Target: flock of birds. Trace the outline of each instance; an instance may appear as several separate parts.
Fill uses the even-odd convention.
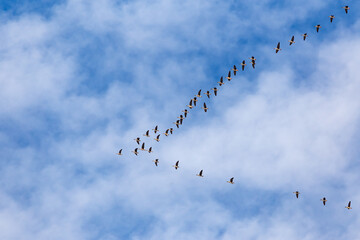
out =
[[[180,114],[178,118],[174,123],[177,128],[180,128],[189,113],[189,109],[185,109],[182,114]],[[202,90],[200,89],[196,95],[192,98],[187,106],[190,110],[194,108],[199,100],[202,96],[201,94]],[[139,154],[139,150],[151,153],[153,152],[151,147],[148,149],[145,148],[145,142],[142,141],[141,148],[137,147],[132,151],[136,156]],[[230,69],[226,78],[228,81],[232,81],[231,72],[235,77],[238,70],[235,64],[232,69]],[[153,130],[156,136],[157,137],[153,139],[158,142],[160,141],[160,131],[157,124]],[[174,128],[169,128],[163,133],[166,137],[174,133]],[[250,59],[250,63],[253,69],[255,69],[256,62],[256,58],[253,56],[248,59]],[[240,65],[241,65],[241,70],[244,71],[247,64],[245,60],[243,60]],[[223,76],[221,76],[218,83],[220,87],[225,84]],[[280,43],[279,41],[275,49],[275,54],[282,50],[280,47]],[[289,41],[290,46],[295,43],[295,37],[293,35]],[[204,101],[202,108],[206,114],[207,110],[208,112],[208,107]],[[217,96],[218,88],[216,87],[211,88],[215,96]],[[173,166],[176,171],[179,167],[179,159]],[[319,200],[321,200],[325,207],[327,201],[326,196]],[[329,15],[330,23],[332,23],[335,18],[335,15]],[[141,142],[140,136],[134,139],[139,146]],[[305,33],[301,35],[303,40],[305,41],[309,34]],[[210,90],[208,90],[203,94],[210,98],[211,94]],[[319,24],[315,26],[317,34],[322,26],[321,25]],[[231,177],[227,182],[234,185],[234,177]],[[350,7],[348,6],[344,6],[345,13],[348,14]],[[349,201],[347,206],[345,206],[348,210],[352,209],[351,205],[351,201]],[[143,136],[150,137],[150,130],[147,130]],[[203,177],[203,170],[199,170],[201,171],[195,176]],[[159,163],[159,159],[152,160],[157,167]],[[294,193],[297,199],[299,197],[300,191],[295,191]],[[123,149],[119,149],[118,155],[123,155]]]

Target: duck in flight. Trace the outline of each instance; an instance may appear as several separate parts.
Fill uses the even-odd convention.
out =
[[[117,154],[118,155],[122,155],[122,150],[121,148]]]
[[[195,97],[192,99],[193,101],[195,107],[196,105],[197,100],[198,102],[197,97]]]
[[[164,134],[166,136],[170,135],[169,134],[169,129],[167,129]]]
[[[203,108],[206,113],[208,109],[205,102],[203,104],[202,110]]]
[[[180,124],[179,121],[179,120],[178,120],[175,122],[174,123],[177,127],[178,129]]]
[[[176,171],[179,167],[179,161],[177,161],[175,165],[172,166],[175,168]]]
[[[244,71],[246,64],[244,59],[241,64],[242,68],[242,71]]]
[[[197,176],[202,177],[203,177],[203,170],[202,170],[198,173],[200,174],[196,174]]]
[[[159,139],[160,135],[161,134],[157,135],[156,139],[155,137],[154,140],[158,142],[159,142]]]
[[[296,198],[298,198],[300,193],[299,191],[294,191],[296,192],[292,192],[296,195]]]
[[[135,148],[134,151],[131,151],[136,155],[138,155],[138,148]]]
[[[170,134],[173,134],[173,128],[170,128]]]
[[[280,42],[279,41],[276,48],[274,48],[276,51],[277,54],[281,49],[280,46]]]
[[[194,96],[196,97],[200,97],[198,98],[202,97],[201,94],[201,89],[199,90],[197,95]]]
[[[295,43],[294,38],[294,37],[293,35],[290,41],[289,39],[289,44],[290,46]]]
[[[148,151],[145,149],[145,143],[143,143],[140,149],[140,150],[144,151]]]
[[[150,147],[148,151],[150,153],[154,152],[152,151],[152,147]]]
[[[210,89],[214,91],[214,95],[217,96],[217,92],[218,90],[215,86],[214,88]]]
[[[134,139],[137,143],[139,146],[140,142],[140,138],[139,137],[135,139]]]
[[[152,161],[154,162],[157,167],[159,162],[159,161],[160,160],[156,159]]]
[[[344,208],[347,208],[348,210],[352,209],[351,206],[351,201],[349,201],[348,204],[348,206]]]
[[[224,84],[222,75],[219,82],[218,81],[220,87],[221,86]]]
[[[233,182],[234,178],[233,176],[232,179],[231,177],[229,181],[226,181],[231,184],[234,184],[234,180]]]
[[[142,136],[150,137],[149,132],[149,130],[147,130],[145,134]]]
[[[320,27],[321,28],[320,24],[319,24],[315,26],[317,32],[319,32]]]
[[[346,14],[348,14],[348,10],[350,9],[349,6],[342,7],[345,9]]]
[[[309,34],[305,33],[303,35],[302,33],[303,39],[305,41],[308,35]]]
[[[151,130],[154,130],[155,135],[159,130],[158,129],[158,125],[153,129]]]
[[[330,15],[329,17],[330,19],[331,24],[332,23],[334,18],[336,17],[334,15]]]
[[[255,70],[255,66],[256,62],[255,63],[256,59],[256,57],[255,59],[253,55],[251,58],[248,58],[251,60],[252,66]]]
[[[192,103],[193,100],[191,99],[189,103],[190,104],[186,106],[189,107],[191,110],[193,108]]]
[[[226,78],[228,79],[229,82],[232,78],[231,77],[231,71],[230,72],[229,70],[228,75]]]
[[[207,92],[203,94],[207,95],[208,98],[210,98],[211,93],[209,92],[211,91],[207,91]]]
[[[324,206],[325,206],[327,201],[326,197],[324,197],[320,200],[322,201]]]
[[[238,72],[236,65],[234,65],[232,70],[234,75],[235,77],[236,75],[237,70]]]
[[[180,125],[182,125],[183,119],[186,119],[182,116],[184,115],[179,115],[181,116],[176,118],[179,118],[180,122]]]
[[[188,111],[187,109],[186,109],[183,111],[181,112],[184,112],[184,116],[186,119]]]

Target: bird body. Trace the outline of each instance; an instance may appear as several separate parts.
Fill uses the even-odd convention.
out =
[[[200,174],[196,174],[197,176],[202,177],[203,177],[203,170],[202,170],[198,173]]]
[[[145,149],[145,143],[143,143],[140,150],[144,151],[148,151]]]
[[[149,130],[147,130],[145,134],[142,136],[150,137],[149,132]]]
[[[232,78],[231,77],[231,71],[230,72],[229,70],[228,75],[226,78],[228,79],[229,82]]]
[[[320,200],[322,201],[324,206],[325,206],[327,201],[326,197],[324,197]]]
[[[348,14],[348,10],[350,9],[349,6],[344,6],[346,7],[342,7],[345,9],[345,13]]]
[[[224,84],[222,75],[219,82],[218,82],[221,87],[223,84]]]
[[[167,129],[164,134],[166,136],[170,135],[169,134],[169,129]]]
[[[277,54],[281,49],[280,46],[280,42],[279,41],[276,48],[274,48],[276,51]]]
[[[140,138],[139,137],[135,139],[134,139],[137,143],[139,146],[140,142]]]
[[[244,59],[242,63],[241,62],[242,70],[243,71],[244,71],[246,64]]]
[[[334,18],[335,18],[334,15],[330,15],[329,17],[330,19],[331,24],[332,23]]]
[[[192,100],[191,98],[189,105],[186,106],[189,107],[191,110],[193,108],[192,104]]]
[[[235,77],[236,75],[237,70],[238,72],[236,65],[234,65],[232,70],[234,75]]]
[[[308,35],[306,34],[308,33],[304,33],[303,35],[302,33],[303,39],[305,41]]]
[[[122,150],[121,148],[117,154],[118,155],[122,155]]]
[[[315,26],[317,32],[319,32],[320,27],[321,28],[320,24],[319,24]]]
[[[159,139],[160,135],[161,134],[157,135],[156,139],[155,137],[154,140],[158,142],[159,142]]]
[[[294,191],[296,192],[292,192],[296,195],[296,198],[298,198],[300,193],[299,191]]]
[[[158,159],[156,159],[152,161],[154,162],[157,167],[158,165],[158,161],[159,163]]]
[[[204,109],[205,112],[207,112],[208,108],[207,109],[206,103],[204,103],[202,109]]]
[[[344,207],[347,208],[348,210],[352,209],[351,206],[351,201],[349,201],[348,206]]]
[[[183,111],[181,112],[184,112],[184,116],[186,119],[188,111],[187,109],[186,109]]]
[[[196,94],[195,96],[200,98],[201,96],[202,98],[201,93],[201,88],[198,92],[197,96]]]
[[[234,184],[234,180],[233,182],[234,178],[233,176],[232,179],[231,177],[229,181],[226,181],[231,184]]]
[[[138,155],[138,148],[135,148],[134,151],[131,151],[136,155]]]
[[[168,129],[170,130],[170,134],[173,134],[173,128]]]
[[[154,130],[155,135],[159,130],[158,131],[158,126],[157,126],[153,129],[151,130]]]
[[[207,95],[208,98],[210,98],[211,93],[209,92],[211,91],[207,91],[207,92],[203,94]]]
[[[217,96],[217,92],[218,90],[215,86],[214,88],[210,89],[214,91],[214,95]]]
[[[295,44],[294,37],[293,35],[290,41],[289,39],[289,43],[290,47],[294,42]]]
[[[177,161],[175,165],[172,166],[175,168],[176,171],[179,167],[179,161]]]
[[[150,147],[148,151],[150,153],[154,152],[152,151],[152,147]]]

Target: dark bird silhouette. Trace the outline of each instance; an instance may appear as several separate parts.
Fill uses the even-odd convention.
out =
[[[159,130],[158,131],[158,126],[157,126],[153,129],[151,130],[154,130],[155,135]]]
[[[154,152],[152,151],[152,147],[150,147],[148,151],[150,153]]]
[[[207,91],[207,92],[203,94],[207,95],[208,98],[210,98],[211,93],[209,92],[211,91]]]
[[[232,70],[234,75],[235,77],[236,75],[237,70],[238,72],[236,65],[234,65]]]
[[[219,82],[218,81],[220,87],[221,86],[224,84],[222,75]]]
[[[131,151],[136,155],[138,155],[138,148],[135,148],[134,151]]]
[[[196,174],[197,176],[202,177],[203,177],[203,170],[202,170],[198,173],[200,174]]]
[[[217,96],[217,92],[218,90],[215,86],[214,88],[210,89],[214,91],[214,95]]]
[[[184,112],[184,116],[186,119],[188,111],[187,109],[186,109],[183,111],[181,112]]]
[[[159,142],[159,139],[160,135],[161,134],[157,135],[156,139],[155,137],[154,140],[158,142]]]
[[[156,159],[152,161],[154,162],[157,167],[159,162],[159,161],[160,160]]]
[[[234,184],[234,180],[233,182],[234,178],[233,176],[232,179],[231,177],[229,181],[226,181],[231,184]]]
[[[305,33],[301,36],[303,36],[303,40],[305,41],[308,35],[309,34]]]
[[[202,110],[203,108],[206,113],[208,109],[208,107],[207,109],[206,103],[203,103],[203,105]]]
[[[145,143],[143,143],[140,149],[140,150],[144,151],[148,151],[145,149]]]
[[[276,48],[274,48],[276,51],[277,54],[281,49],[280,46],[280,42],[279,41]]]
[[[121,148],[117,154],[118,155],[122,155],[122,150]]]
[[[324,206],[326,205],[327,200],[324,196],[321,200],[322,201]]]
[[[342,7],[345,9],[345,13],[348,14],[348,10],[350,9],[349,6],[344,6],[346,7]]]
[[[348,206],[344,208],[347,208],[348,210],[352,209],[351,206],[351,201],[349,201],[348,204]]]
[[[294,191],[296,192],[292,192],[296,195],[296,198],[298,198],[300,193],[299,191]]]
[[[196,94],[195,96],[200,98],[201,96],[202,98],[201,93],[201,88],[198,92],[197,96]]]
[[[137,143],[139,146],[140,142],[140,138],[139,137],[135,139],[134,139]]]
[[[315,26],[317,32],[319,32],[320,27],[321,28],[320,24],[319,24]]]
[[[334,15],[330,15],[329,17],[330,19],[331,24],[332,23],[334,18],[335,18]]]
[[[253,55],[250,59],[252,64],[252,66],[255,70],[255,66],[256,62],[255,63],[256,59],[256,57],[255,59]]]
[[[196,104],[197,100],[198,102],[197,97],[195,97],[192,99],[193,101],[194,106],[196,106]]]
[[[147,130],[145,134],[142,136],[150,137],[149,132],[149,130]]]
[[[289,44],[290,46],[295,43],[294,38],[294,37],[293,35],[290,41],[289,39]]]
[[[179,162],[178,160],[175,165],[172,166],[177,170],[179,167]]]
[[[173,128],[170,128],[170,134],[173,134]]]
[[[246,64],[244,59],[241,64],[242,68],[242,71],[244,71]]]
[[[192,100],[191,98],[189,105],[186,106],[189,107],[191,110],[193,108],[192,104]]]
[[[175,122],[174,123],[177,127],[178,129],[180,124],[179,120],[178,120]]]
[[[166,136],[170,135],[169,134],[169,129],[167,129],[164,134]]]
[[[231,77],[231,71],[230,72],[229,70],[228,75],[226,78],[228,79],[229,82],[232,78]]]

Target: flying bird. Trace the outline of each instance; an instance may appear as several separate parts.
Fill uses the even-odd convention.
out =
[[[207,91],[207,92],[203,94],[207,95],[208,98],[210,98],[211,93],[209,92],[211,91]]]
[[[204,103],[202,108],[202,110],[203,108],[206,113],[208,109],[205,102]]]
[[[201,96],[202,98],[201,93],[201,88],[198,92],[197,96],[196,94],[195,96],[200,98]]]
[[[276,48],[274,48],[276,51],[277,54],[281,49],[280,46],[280,42],[279,41]]]
[[[153,139],[158,142],[159,142],[159,140],[160,134],[155,138]]]
[[[217,96],[217,92],[218,90],[215,86],[214,88],[210,89],[214,91],[214,95]]]
[[[176,117],[180,119],[180,124],[182,125],[183,118],[184,119],[186,119],[182,116],[184,115],[180,115],[179,117]]]
[[[154,130],[155,135],[159,130],[158,129],[158,125],[153,129],[151,130]]]
[[[221,86],[224,84],[222,75],[219,82],[218,81],[220,87]]]
[[[236,65],[234,65],[232,70],[234,75],[235,77],[236,75],[237,70],[238,72]]]
[[[334,18],[336,17],[334,15],[330,15],[329,17],[330,19],[331,24],[332,23]]]
[[[302,33],[303,39],[305,41],[308,35],[309,34],[305,33],[303,35]]]
[[[178,120],[175,122],[174,123],[177,127],[178,129],[180,124],[179,121],[179,120]]]
[[[173,134],[173,128],[170,128],[170,134]]]
[[[348,206],[344,208],[347,208],[348,210],[352,209],[351,206],[351,201],[349,201]]]
[[[296,195],[296,198],[298,198],[300,193],[299,191],[294,191],[296,192],[292,192]]]
[[[145,134],[142,136],[150,137],[149,132],[149,130],[147,130]]]
[[[148,151],[150,153],[154,152],[152,151],[152,147],[150,147]]]
[[[242,67],[242,71],[244,71],[246,64],[244,59],[242,63],[241,62]]]
[[[169,129],[167,129],[164,134],[166,136],[170,135],[169,134]]]
[[[157,167],[159,162],[159,161],[160,160],[156,159],[152,161],[154,162]]]
[[[197,97],[195,97],[192,99],[193,101],[195,107],[196,105],[197,100],[198,102]]]
[[[192,100],[191,98],[189,105],[186,106],[189,107],[191,110],[193,108],[192,104]]]
[[[135,139],[134,139],[137,143],[139,146],[140,142],[140,138],[139,137]]]
[[[178,160],[175,165],[172,166],[177,170],[179,167],[179,162]]]
[[[181,112],[184,112],[184,116],[186,119],[188,111],[187,109],[186,109],[183,111]]]
[[[342,7],[346,10],[345,11],[347,15],[349,8],[350,10],[349,6]]]
[[[228,79],[229,82],[232,78],[231,77],[231,71],[230,72],[229,70],[228,75],[226,78]]]
[[[134,151],[131,151],[136,155],[138,155],[138,148],[135,148]]]
[[[121,148],[117,154],[118,155],[122,155],[122,150]]]
[[[196,174],[197,176],[202,177],[203,177],[203,170],[202,170],[198,173],[200,174]]]
[[[317,32],[319,32],[320,27],[321,28],[320,24],[319,24],[315,26]]]
[[[232,177],[232,179],[231,177],[229,181],[226,181],[231,184],[234,184],[234,180],[233,182],[234,177]]]
[[[140,150],[144,151],[148,151],[145,149],[145,143],[143,143]]]
[[[294,38],[294,37],[293,35],[290,41],[289,39],[289,44],[290,46],[295,43]]]
[[[255,64],[256,58],[255,59],[253,55],[251,58],[248,58],[251,60],[252,66],[255,70],[255,66],[256,62]]]
[[[324,206],[325,206],[325,205],[327,201],[328,200],[324,197],[320,200],[322,201]]]

